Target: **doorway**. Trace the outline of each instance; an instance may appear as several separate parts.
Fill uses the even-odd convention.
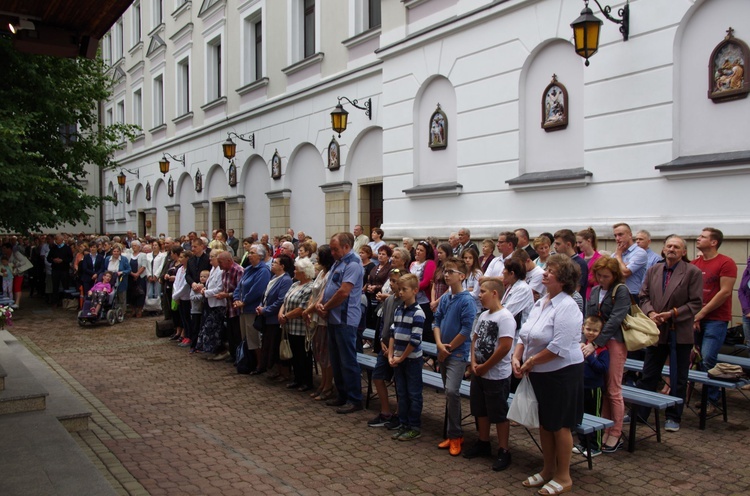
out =
[[[218,229],[223,229],[226,233],[226,202],[222,201],[217,202],[213,202],[212,215],[212,224],[209,230]]]
[[[138,216],[137,231],[139,237],[145,237],[147,227],[146,226],[146,213],[144,212],[138,212]]]

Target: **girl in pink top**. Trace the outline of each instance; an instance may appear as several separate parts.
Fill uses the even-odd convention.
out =
[[[594,264],[602,255],[597,250],[597,240],[595,231],[590,227],[589,227],[580,231],[576,234],[577,246],[588,265],[588,282],[585,300],[588,301],[588,299],[594,286],[598,284],[593,270],[592,269]]]
[[[103,274],[101,282],[97,282],[88,293],[94,306],[90,312],[90,315],[98,315],[105,297],[113,291],[110,282],[112,278],[112,273],[108,271]]]

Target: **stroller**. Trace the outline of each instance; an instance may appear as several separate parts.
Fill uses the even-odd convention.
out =
[[[83,327],[88,324],[92,325],[100,322],[104,320],[111,326],[124,321],[125,313],[125,309],[120,306],[117,296],[117,289],[122,280],[123,275],[113,279],[112,288],[112,292],[105,297],[97,314],[91,314],[91,310],[95,305],[90,296],[86,293],[82,309],[78,314],[77,318],[79,326]],[[101,274],[96,282],[101,282],[102,276]]]

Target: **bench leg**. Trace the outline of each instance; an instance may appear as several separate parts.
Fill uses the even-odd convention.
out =
[[[704,385],[701,389],[701,404],[699,418],[699,430],[705,430],[706,424],[706,413],[708,397],[708,387]]]
[[[631,405],[630,412],[630,421],[629,432],[628,447],[628,451],[632,453],[635,449],[636,436],[636,432],[638,419],[637,408]]]
[[[584,435],[583,438],[583,444],[586,454],[587,462],[589,470],[593,470],[592,455],[589,440],[588,435]]]
[[[721,387],[721,390],[723,419],[724,423],[728,421],[727,407],[726,394],[726,388]]]
[[[654,408],[655,422],[655,429],[657,441],[659,443],[661,443],[661,425],[659,415],[659,410],[656,408]]]
[[[367,391],[365,403],[365,409],[369,409],[370,400],[372,396],[372,373],[371,369],[366,371],[367,379]]]

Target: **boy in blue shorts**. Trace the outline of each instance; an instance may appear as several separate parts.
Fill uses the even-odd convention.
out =
[[[398,415],[391,413],[386,383],[393,379],[393,369],[388,362],[388,350],[392,329],[393,319],[396,309],[402,302],[399,295],[399,278],[404,271],[397,269],[392,269],[389,275],[390,284],[393,292],[383,303],[380,327],[379,348],[376,365],[372,373],[372,378],[380,403],[380,413],[367,423],[369,427],[385,427],[390,430],[397,430],[401,425]],[[374,346],[378,345],[377,341]]]
[[[391,438],[401,441],[411,441],[421,437],[421,416],[423,403],[422,390],[422,337],[425,320],[425,314],[416,301],[416,297],[419,290],[419,279],[413,274],[406,274],[399,279],[399,292],[402,303],[396,310],[393,321],[393,327],[388,350],[389,363],[394,369],[394,376],[398,398],[398,413],[401,427]]]
[[[475,458],[481,456],[491,456],[490,424],[496,424],[499,447],[497,459],[492,466],[493,471],[505,470],[511,464],[511,455],[508,449],[509,442],[508,399],[510,390],[511,364],[511,352],[515,335],[516,323],[514,316],[501,305],[501,296],[504,292],[503,284],[498,279],[488,279],[481,283],[479,296],[482,306],[487,309],[479,316],[472,332],[471,351],[471,370],[472,374],[470,394],[471,413],[476,418],[479,434],[479,441],[464,452],[464,458]]]

